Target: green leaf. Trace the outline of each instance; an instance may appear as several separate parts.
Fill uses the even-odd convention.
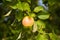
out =
[[[31,18],[32,17],[36,17],[35,13],[30,13]]]
[[[39,19],[43,19],[44,20],[49,18],[50,14],[45,14],[47,15],[39,15],[38,17]]]
[[[24,11],[26,11],[30,12],[31,11],[30,8],[29,4],[25,2],[23,2],[22,5]]]
[[[5,16],[9,16],[11,14],[12,10],[9,11],[9,12],[4,15]]]
[[[38,26],[38,27],[45,28],[45,23],[43,21],[39,20],[37,21],[36,22]]]
[[[31,0],[27,0],[27,2],[31,3]]]
[[[34,22],[33,28],[31,29],[33,29],[32,32],[36,32],[38,28],[37,29],[37,24]]]
[[[22,1],[18,2],[17,7],[18,9],[23,11],[23,7],[21,2]]]
[[[53,40],[57,40],[57,38],[56,34],[52,33],[49,33],[50,39]]]
[[[15,15],[17,16],[15,16],[18,21],[21,21],[22,17],[23,19],[23,15],[22,11],[18,11],[18,13],[17,11]]]
[[[18,9],[23,11],[22,4],[20,0],[19,2],[14,5],[10,5],[10,7],[14,9]]]
[[[36,39],[37,40],[48,40],[47,36],[44,34],[39,34]]]
[[[44,33],[43,28],[45,28],[45,26],[46,26],[44,22],[40,20],[36,21],[38,28],[38,32],[43,33]]]
[[[17,4],[15,5],[10,6],[11,8],[16,9],[17,9]]]
[[[11,2],[13,0],[5,0]]]
[[[43,10],[45,9],[41,6],[38,6],[34,8],[34,12],[44,11]]]

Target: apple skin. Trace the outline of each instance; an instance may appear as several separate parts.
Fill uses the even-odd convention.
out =
[[[34,19],[33,18],[29,16],[25,16],[22,21],[23,26],[27,28],[31,27],[34,23]]]

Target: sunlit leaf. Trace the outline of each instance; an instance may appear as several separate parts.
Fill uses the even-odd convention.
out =
[[[43,21],[39,20],[36,22],[39,27],[41,28],[45,28],[45,23]]]
[[[19,1],[17,5],[17,7],[18,9],[23,11],[23,7],[21,1]]]
[[[17,6],[15,5],[9,7],[12,7],[10,8],[17,9]]]
[[[9,11],[9,12],[4,15],[5,16],[9,16],[11,14],[12,10]]]
[[[57,38],[56,34],[52,33],[49,33],[50,39],[53,40],[57,40]]]
[[[44,33],[43,28],[45,28],[46,25],[43,21],[39,20],[36,22],[38,27],[38,32],[43,33]]]
[[[38,24],[34,23],[32,32],[36,32],[38,28],[37,29],[37,25]]]
[[[23,2],[22,5],[24,11],[29,11],[30,12],[31,11],[30,8],[29,4],[25,2]]]
[[[38,17],[39,19],[43,19],[44,20],[49,18],[50,14],[45,14],[47,15],[39,15]]]
[[[18,9],[23,11],[22,4],[20,1],[14,5],[10,5],[10,7],[14,9]]]
[[[30,3],[31,3],[31,0],[26,0]]]
[[[30,13],[31,18],[32,17],[36,17],[36,14],[34,13]]]
[[[38,6],[34,8],[34,12],[44,11],[43,10],[45,9],[41,6]]]

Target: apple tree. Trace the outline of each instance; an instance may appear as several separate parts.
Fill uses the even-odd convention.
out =
[[[60,40],[60,1],[58,0],[0,0],[0,40]]]

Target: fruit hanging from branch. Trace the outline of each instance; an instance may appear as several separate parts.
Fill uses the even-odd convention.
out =
[[[31,27],[34,23],[34,19],[33,18],[29,16],[25,16],[22,21],[23,26],[27,28]]]

